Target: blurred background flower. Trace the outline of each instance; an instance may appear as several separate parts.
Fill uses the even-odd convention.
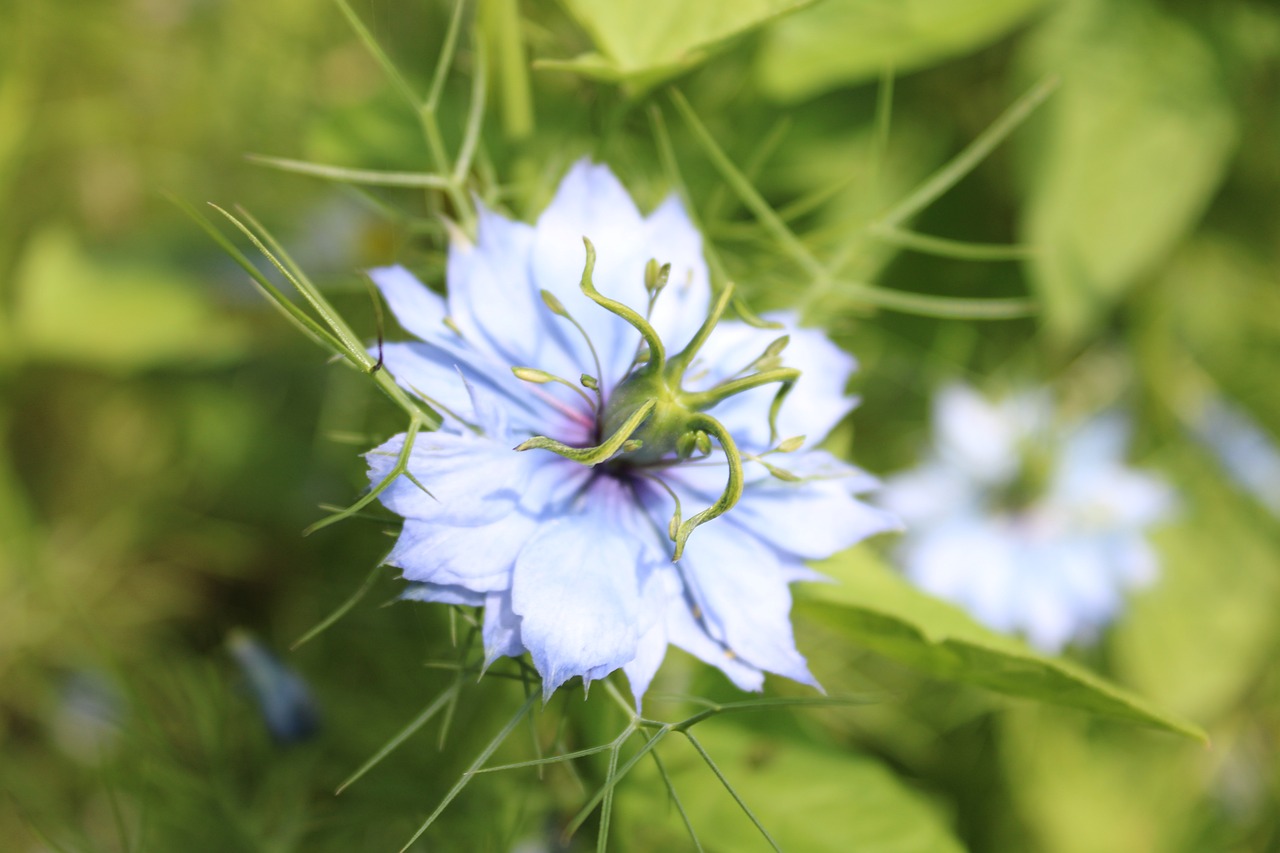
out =
[[[1024,633],[1036,647],[1055,653],[1070,641],[1089,641],[1122,610],[1126,593],[1156,580],[1160,560],[1145,537],[1148,529],[1168,518],[1174,499],[1169,487],[1156,475],[1129,467],[1126,458],[1130,427],[1119,413],[1100,414],[1082,422],[1060,422],[1048,393],[1022,392],[991,402],[968,386],[950,385],[938,391],[933,414],[934,443],[921,466],[887,480],[882,503],[905,520],[909,528],[901,548],[902,563],[908,576],[923,589],[966,608],[984,623],[1000,631]]]

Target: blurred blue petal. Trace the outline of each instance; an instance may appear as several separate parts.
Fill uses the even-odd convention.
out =
[[[935,446],[921,466],[888,480],[882,503],[909,524],[900,552],[907,575],[924,590],[964,607],[980,621],[997,630],[1022,633],[1036,647],[1053,653],[1072,642],[1089,640],[1121,611],[1126,592],[1152,582],[1157,572],[1157,558],[1145,538],[1146,529],[1171,515],[1174,503],[1172,489],[1159,477],[1126,466],[1129,423],[1117,413],[1106,413],[1080,424],[1054,424],[1052,402],[1044,392],[1026,393],[992,402],[968,387],[950,386],[937,394],[934,413]]]
[[[264,644],[251,634],[242,630],[235,630],[228,636],[227,646],[237,664],[273,738],[281,744],[292,744],[308,740],[318,732],[320,725],[318,708],[306,683],[299,674],[279,660]]]

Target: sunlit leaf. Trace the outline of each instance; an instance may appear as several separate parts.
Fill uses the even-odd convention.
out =
[[[894,573],[866,549],[855,549],[816,566],[819,570],[837,579],[838,584],[805,586],[801,607],[802,618],[815,618],[843,633],[853,642],[936,677],[968,683],[1011,696],[1029,698],[1112,716],[1201,739],[1205,735],[1193,724],[1158,709],[1138,697],[1067,661],[1038,655],[1019,640],[983,628],[957,608],[917,590]]]
[[[598,51],[563,61],[540,60],[539,67],[567,70],[589,77],[615,83],[624,83],[635,89],[644,89],[689,70],[704,61],[713,51],[732,39],[759,27],[778,17],[809,5],[813,0],[703,0],[694,4],[676,0],[566,0],[565,5],[576,20],[589,34]]]
[[[887,66],[898,72],[915,70],[976,49],[1000,37],[1044,4],[1046,0],[825,0],[769,29],[757,62],[757,81],[766,94],[780,100],[797,101],[836,87],[875,78]]]
[[[1223,86],[1217,58],[1196,30],[1143,4],[1119,6],[1089,0],[1073,4],[1051,19],[1026,47],[1024,62],[1032,74],[1061,73],[1063,83],[1034,127],[1040,134],[1024,138],[1029,192],[1022,231],[1039,252],[1029,264],[1033,282],[1044,298],[1047,330],[1063,344],[1081,339],[1114,301],[1164,257],[1196,220],[1221,179],[1236,140],[1236,119]]]

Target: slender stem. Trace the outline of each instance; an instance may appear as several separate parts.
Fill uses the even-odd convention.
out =
[[[1032,246],[979,243],[973,243],[932,236],[897,228],[873,227],[868,232],[871,237],[893,245],[923,253],[964,260],[984,261],[1024,260],[1036,252]]]
[[[890,228],[898,226],[940,197],[970,172],[1031,115],[1034,110],[1058,87],[1060,80],[1055,74],[1042,80],[998,117],[996,121],[955,157],[878,220],[877,225]]]
[[[286,158],[251,153],[244,156],[251,162],[285,171],[317,177],[339,182],[360,185],[434,189],[443,190],[451,187],[451,180],[438,174],[358,169],[353,169]]]
[[[690,104],[678,90],[672,88],[670,97],[722,176],[744,203],[760,221],[763,226],[790,252],[796,262],[810,274],[817,277],[824,273],[823,266],[812,253],[799,239],[737,168],[702,123]]]

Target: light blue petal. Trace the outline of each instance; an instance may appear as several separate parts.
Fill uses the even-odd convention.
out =
[[[957,468],[978,483],[1003,483],[1014,475],[1020,463],[1019,446],[1027,437],[1020,429],[1015,419],[1009,416],[1005,408],[992,403],[967,385],[952,385],[938,392],[935,398],[933,414],[933,428],[939,456],[944,462]]]
[[[728,524],[740,528],[741,534],[756,540],[758,545],[771,547],[806,559],[822,559],[847,548],[872,535],[902,528],[899,519],[889,512],[861,502],[850,496],[846,482],[841,479],[817,479],[793,482],[767,476],[748,484],[739,501],[727,514],[695,531],[690,541],[712,526]],[[681,500],[690,508],[699,504],[711,505],[724,487],[725,470],[717,466],[676,468],[665,479],[679,493],[687,491]],[[801,471],[814,467],[807,458],[811,453],[799,453],[773,457],[779,466],[794,464]]]
[[[640,610],[637,619],[637,628],[640,636],[635,657],[623,667],[635,699],[637,713],[640,709],[643,697],[664,659],[668,643],[666,625],[668,609],[673,606],[684,607],[683,601],[678,597],[681,586],[676,570],[664,559],[656,541],[646,537],[647,543],[652,545],[649,555],[641,560],[649,564],[641,579]]]
[[[511,572],[517,555],[536,530],[537,522],[519,512],[512,512],[489,524],[466,527],[407,519],[386,564],[401,568],[406,581],[463,586],[479,593],[508,589],[511,584]]]
[[[517,452],[507,446],[473,434],[438,431],[417,434],[409,459],[408,469],[429,493],[402,475],[378,497],[386,507],[400,516],[448,525],[473,526],[490,524],[504,517],[514,509],[534,471],[547,462],[547,454]],[[392,470],[405,440],[402,433],[366,455],[371,483],[379,482]]]
[[[521,638],[543,680],[544,698],[573,676],[583,676],[585,681],[596,674],[617,669],[635,658],[639,637],[637,626],[640,606],[637,576],[643,550],[634,536],[613,526],[604,511],[584,512],[543,523],[516,559],[512,590],[512,610],[521,617]]]
[[[722,671],[739,689],[756,692],[763,689],[764,674],[760,669],[743,660],[732,652],[722,643],[713,639],[695,617],[688,604],[682,600],[677,600],[668,608],[666,624],[667,635],[670,643]]]
[[[644,284],[644,267],[652,252],[643,243],[645,222],[624,188],[606,166],[579,160],[562,181],[555,197],[536,223],[532,264],[535,286],[552,292],[591,336],[602,362],[604,376],[598,377],[607,390],[621,379],[634,354],[640,336],[631,327],[587,298],[578,288],[586,259],[583,237],[590,238],[598,254],[593,282],[601,294],[642,310],[647,300]],[[577,355],[576,360],[580,372],[594,373],[588,349],[575,338],[567,338]]]
[[[467,340],[509,366],[528,366],[538,363],[544,332],[543,316],[547,313],[530,279],[530,260],[535,230],[529,225],[509,220],[479,204],[477,244],[471,246],[462,235],[456,235],[450,243],[447,274],[449,286],[448,302],[451,319]]]
[[[441,297],[430,290],[403,266],[396,265],[371,269],[367,273],[383,295],[400,325],[406,330],[424,340],[430,340],[448,332],[443,322],[446,314],[445,302]]]
[[[737,321],[726,321],[718,325],[704,346],[688,384],[689,390],[705,390],[735,374],[760,355],[771,342],[785,334],[791,338],[781,357],[783,365],[801,370],[801,376],[784,402],[777,420],[778,439],[804,435],[811,446],[819,443],[856,404],[856,399],[846,393],[846,386],[857,365],[856,360],[832,343],[821,330],[798,327],[793,313],[767,314],[766,319],[782,323],[782,330],[759,330]],[[779,386],[770,384],[728,398],[708,411],[726,426],[741,447],[760,451],[767,448],[770,440],[768,413]]]
[[[459,586],[454,586],[423,583],[410,583],[399,597],[404,600],[434,603],[442,603],[466,606],[480,606],[484,604],[485,598],[484,594]]]
[[[784,571],[772,552],[734,526],[712,522],[700,528],[689,540],[679,565],[693,600],[701,610],[703,623],[712,637],[719,640],[738,657],[758,668],[780,674],[800,682],[817,686],[803,658],[795,648],[790,619],[791,598]]]
[[[486,595],[482,634],[485,652],[484,667],[488,667],[499,657],[518,657],[526,651],[521,639],[521,620],[512,609],[512,597],[509,589],[499,592],[491,592]]]

